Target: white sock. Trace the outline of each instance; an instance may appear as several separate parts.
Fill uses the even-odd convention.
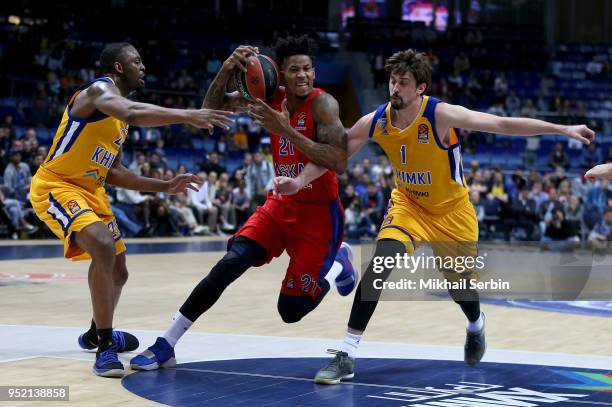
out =
[[[343,343],[341,351],[346,352],[350,358],[355,359],[358,347],[362,337],[362,335],[352,334],[347,332]]]
[[[481,331],[484,327],[484,313],[481,312],[480,316],[477,321],[472,322],[468,320],[467,323],[467,330],[470,332],[477,332]]]
[[[191,326],[194,323],[188,319],[184,316],[178,311],[177,311],[170,325],[162,337],[174,348],[178,341],[182,336]]]
[[[332,266],[326,275],[325,278],[328,282],[330,285],[330,287],[334,287],[335,281],[338,275],[342,272],[343,266],[339,262],[335,261],[334,262]]]

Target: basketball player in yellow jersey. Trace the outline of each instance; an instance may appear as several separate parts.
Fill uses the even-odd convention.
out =
[[[449,249],[453,255],[475,256],[478,236],[478,223],[468,197],[468,188],[464,178],[459,142],[454,128],[459,128],[501,134],[534,136],[544,134],[563,134],[587,144],[594,138],[594,132],[583,125],[564,126],[527,118],[506,118],[469,110],[460,106],[448,104],[426,95],[431,79],[431,69],[424,54],[410,50],[396,53],[387,60],[385,68],[390,77],[389,84],[390,101],[359,120],[349,131],[348,149],[351,156],[370,139],[378,143],[392,163],[396,184],[378,236],[374,258],[364,275],[355,295],[345,339],[341,351],[334,351],[335,358],[315,375],[316,383],[334,384],[354,376],[353,366],[358,345],[377,304],[381,291],[374,288],[373,279],[386,279],[394,267],[386,268],[380,273],[373,273],[374,260],[413,252],[421,242],[432,243],[435,254],[444,257]],[[450,295],[460,306],[468,319],[464,358],[466,363],[473,365],[480,361],[485,352],[484,317],[480,310],[478,292],[473,289],[450,289]],[[292,194],[318,177],[324,171],[309,163],[299,177],[293,179],[280,177],[274,179],[274,189],[276,194]],[[472,274],[461,274],[444,269],[446,279],[478,278]],[[450,248],[435,246],[441,242],[460,242]],[[366,302],[363,297],[364,292],[368,293]]]
[[[30,199],[37,216],[63,241],[65,257],[75,260],[92,258],[88,276],[94,316],[90,330],[79,337],[80,347],[87,349],[98,348],[93,369],[98,376],[119,377],[123,375],[123,366],[116,353],[138,347],[137,339],[126,333],[112,330],[113,313],[128,275],[125,260],[125,247],[104,188],[104,183],[134,190],[175,194],[199,187],[203,181],[191,173],[180,175],[169,181],[165,181],[137,176],[121,164],[121,146],[125,142],[129,125],[150,127],[182,123],[211,130],[215,126],[227,127],[229,112],[205,109],[193,110],[170,109],[131,101],[125,97],[144,85],[145,68],[136,49],[128,43],[113,43],[105,47],[100,56],[101,67],[107,75],[83,86],[70,98],[46,159],[32,179]]]

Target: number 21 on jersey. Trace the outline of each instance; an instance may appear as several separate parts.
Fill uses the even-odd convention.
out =
[[[285,137],[280,137],[279,155],[282,156],[294,155],[294,147],[292,143]]]

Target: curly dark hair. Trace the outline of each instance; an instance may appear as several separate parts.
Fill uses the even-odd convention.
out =
[[[385,70],[389,75],[393,74],[397,74],[401,75],[408,72],[412,73],[416,81],[417,86],[423,83],[427,84],[425,92],[430,89],[431,84],[432,70],[429,60],[425,54],[426,53],[419,53],[412,49],[407,49],[409,50],[397,52],[387,59],[385,65]]]
[[[282,66],[286,58],[296,55],[308,55],[313,63],[314,62],[314,58],[318,48],[316,41],[307,35],[303,35],[298,37],[289,36],[285,38],[279,38],[273,48],[276,56],[276,60],[279,65]]]
[[[114,66],[115,62],[123,63],[122,56],[124,49],[129,47],[133,47],[133,45],[129,43],[125,42],[119,42],[115,43],[111,43],[105,46],[99,57],[100,67],[103,73],[114,73]]]

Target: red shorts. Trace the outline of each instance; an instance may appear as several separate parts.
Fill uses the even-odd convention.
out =
[[[266,259],[254,265],[259,266],[269,263],[273,258],[280,256],[285,249],[290,257],[290,262],[281,289],[281,293],[296,296],[310,296],[316,299],[322,288],[317,282],[324,277],[333,264],[337,252],[343,240],[344,224],[344,211],[339,200],[321,204],[297,202],[286,196],[280,197],[268,194],[266,202],[256,210],[242,227],[228,242],[228,251],[235,237],[242,236],[254,240],[267,250]]]

